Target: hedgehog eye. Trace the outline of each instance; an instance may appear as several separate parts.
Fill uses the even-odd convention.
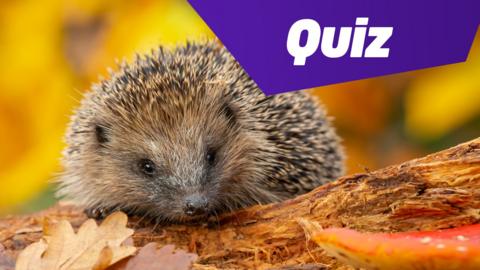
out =
[[[153,161],[152,161],[148,159],[141,159],[140,161],[139,159],[138,166],[139,168],[142,173],[147,176],[153,176],[156,172],[156,167]]]
[[[108,139],[107,133],[105,127],[104,127],[100,125],[96,125],[95,128],[95,133],[96,139],[99,144],[104,144],[108,142],[109,142],[109,137]]]
[[[209,149],[207,152],[206,159],[209,165],[213,165],[215,161],[216,157],[216,153],[213,149]]]

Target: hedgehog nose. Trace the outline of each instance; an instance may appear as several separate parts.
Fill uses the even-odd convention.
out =
[[[184,210],[185,214],[190,216],[203,215],[207,213],[208,202],[206,198],[205,197],[198,194],[192,194],[194,195],[190,195],[185,199]]]

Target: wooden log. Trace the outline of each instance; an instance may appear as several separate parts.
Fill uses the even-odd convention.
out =
[[[200,225],[183,225],[155,226],[131,217],[130,226],[135,227],[134,242],[137,247],[153,241],[163,244],[174,244],[179,248],[200,254],[195,267],[199,269],[351,269],[325,254],[318,246],[308,240],[297,221],[301,218],[317,221],[324,227],[336,226],[353,228],[361,231],[388,232],[441,229],[480,222],[480,138],[443,151],[398,165],[375,171],[343,177],[334,182],[320,187],[309,193],[281,203],[254,207],[223,215],[213,222]],[[43,219],[47,217],[51,220],[67,219],[75,226],[79,226],[86,218],[81,208],[61,203],[45,211],[27,216],[12,216],[0,220],[0,241],[10,256],[14,257],[27,245],[41,237]]]

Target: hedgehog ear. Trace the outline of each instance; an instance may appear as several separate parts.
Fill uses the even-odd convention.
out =
[[[236,114],[234,110],[228,103],[224,103],[222,109],[222,114],[223,112],[225,116],[231,125],[235,125],[236,121]]]
[[[107,125],[96,124],[95,127],[95,133],[96,139],[100,146],[102,146],[105,144],[109,142],[109,138],[108,129],[106,126]]]

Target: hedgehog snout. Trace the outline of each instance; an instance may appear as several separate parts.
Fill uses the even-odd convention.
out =
[[[196,193],[189,195],[184,198],[184,202],[183,209],[185,214],[191,216],[205,215],[208,211],[208,199],[203,195]]]

